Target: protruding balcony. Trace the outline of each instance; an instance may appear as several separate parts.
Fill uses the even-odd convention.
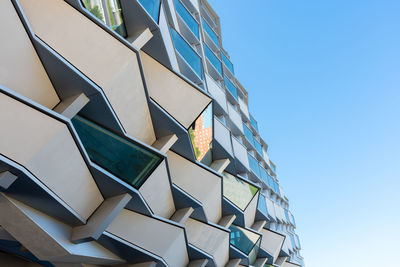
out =
[[[208,23],[202,17],[202,24],[204,31],[204,39],[207,45],[216,53],[220,52],[219,51],[219,40],[218,36]]]
[[[174,0],[174,4],[176,12],[178,15],[177,17],[181,33],[190,43],[194,44],[198,44],[200,39],[199,28],[199,24],[197,20],[180,0]]]
[[[226,75],[224,75],[224,79],[225,85],[228,90],[228,99],[229,99],[231,103],[235,103],[236,104],[238,100],[238,95],[236,86],[233,83]]]
[[[72,121],[79,136],[91,160],[95,163],[114,175],[120,178],[137,189],[143,184],[149,175],[158,165],[162,161],[161,157],[126,139],[121,137],[78,115],[73,118]]]
[[[172,39],[175,49],[177,58],[181,73],[191,80],[193,82],[197,84],[202,84],[203,74],[203,69],[201,57],[198,54],[175,29],[171,28],[170,29]]]
[[[242,120],[240,114],[235,108],[235,107],[228,102],[228,107],[229,119],[232,132],[235,135],[239,135],[243,134],[243,125]]]
[[[228,58],[222,50],[221,52],[221,57],[222,61],[224,64],[224,68],[228,70],[229,71],[226,71],[228,74],[229,75],[232,77],[234,76],[234,67],[230,60],[229,58],[228,60]]]
[[[221,62],[211,49],[204,43],[203,43],[205,55],[207,60],[206,59],[207,65],[208,73],[212,76],[214,80],[218,81],[222,80],[222,64]]]
[[[231,135],[229,130],[220,120],[215,117],[214,118],[214,139],[217,143],[218,141],[217,147],[213,148],[215,149],[215,153],[217,153],[216,157],[219,158],[233,158],[234,154],[233,153],[231,141]],[[220,151],[220,146],[223,150],[224,151]]]
[[[224,200],[223,198],[224,214],[235,214],[236,216],[235,224],[248,227],[252,226],[254,222],[258,200],[259,188],[245,180],[228,173],[224,171],[223,176],[223,192]]]
[[[152,144],[155,140],[155,136],[150,113],[141,75],[137,54],[122,38],[115,34],[102,23],[86,11],[82,10],[83,14],[66,2],[61,0],[22,0],[20,4],[23,12],[29,22],[30,26],[34,33],[36,38],[38,37],[63,58],[71,64],[94,83],[101,88],[123,127],[128,134],[148,144]],[[48,28],[48,21],[52,21],[52,27]],[[68,45],[64,40],[69,39]],[[111,32],[106,32],[105,28]]]
[[[252,231],[235,225],[231,225],[229,229],[231,230],[230,239],[230,244],[241,252],[246,255],[246,258],[242,260],[241,264],[248,265],[252,265],[256,261],[258,252],[260,247],[261,240],[261,236]]]
[[[227,101],[226,97],[225,90],[221,88],[219,84],[212,78],[207,74],[205,74],[206,81],[208,90],[209,92],[213,97],[216,100],[215,105],[215,114],[218,115],[227,114],[228,112],[227,105]]]
[[[238,173],[243,173],[248,171],[249,170],[250,170],[249,162],[247,154],[247,150],[245,146],[238,141],[233,135],[232,137],[232,144],[235,157],[236,161],[236,166]]]
[[[148,205],[155,214],[169,218],[175,211],[168,175],[165,163],[162,156],[126,138],[116,134],[85,118],[78,115],[71,119],[75,129],[91,161],[105,171],[109,176],[107,183],[110,183],[114,177],[121,180],[115,182],[128,188],[132,187],[140,192],[147,204],[142,205]],[[158,193],[153,194],[157,187]]]

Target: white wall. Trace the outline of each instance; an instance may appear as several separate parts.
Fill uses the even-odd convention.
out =
[[[0,93],[0,125],[2,125],[0,133],[0,150],[2,154],[24,166],[45,185],[86,220],[102,202],[103,198],[66,125],[10,97]]]
[[[136,53],[131,50],[72,7],[72,6],[61,0],[20,0],[21,5],[35,33],[51,47],[102,88],[111,105],[115,111],[127,133],[148,144],[152,144],[155,140],[155,136],[142,81]]]
[[[0,31],[2,35],[0,45],[0,85],[4,86],[19,93],[24,96],[33,100],[44,106],[51,109],[60,101],[41,63],[20,19],[19,18],[11,1],[0,1]]]

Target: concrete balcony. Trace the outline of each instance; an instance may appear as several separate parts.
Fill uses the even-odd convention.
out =
[[[220,115],[224,114],[228,114],[227,101],[225,93],[223,89],[217,84],[213,78],[212,78],[207,74],[205,74],[206,84],[207,82],[207,88],[209,92],[213,97],[216,101],[215,100],[216,105],[214,105],[215,107],[215,114]]]
[[[255,185],[241,178],[225,172],[223,174],[223,210],[224,214],[232,214],[236,215],[235,224],[244,227],[250,227],[253,225],[255,218],[258,200],[259,192],[259,188]]]
[[[276,260],[278,257],[283,245],[285,238],[285,236],[271,230],[266,229],[262,228],[264,229],[261,229],[262,237],[261,244],[260,248],[269,254],[270,257],[268,261],[269,264],[274,264]]]
[[[144,74],[148,91],[150,97],[179,122],[187,130],[212,100],[204,91],[187,80],[180,75],[173,72],[142,51],[141,56]]]
[[[0,45],[0,77],[1,85],[6,87],[11,88],[20,94],[50,109],[54,108],[60,101],[44,68],[20,19],[11,1],[2,1],[0,4],[0,16],[2,23],[0,23],[0,31],[4,37]]]
[[[156,140],[138,61],[138,56],[134,49],[106,31],[83,14],[64,1],[60,0],[21,0],[20,5],[35,35],[39,38],[101,88],[124,128],[126,133],[148,144],[152,144]],[[52,21],[51,26],[47,21]],[[66,38],[70,42],[65,42]]]
[[[202,213],[205,215],[207,221],[218,223],[221,217],[222,213],[221,201],[222,195],[222,184],[221,177],[215,173],[199,164],[194,163],[171,151],[167,152],[169,166],[171,177],[173,183],[202,204],[202,208],[194,210],[193,214]]]
[[[219,227],[211,225],[189,218],[185,224],[186,229],[189,243],[200,249],[208,254],[212,256],[212,263],[209,259],[209,265],[220,266],[225,266],[229,260],[229,232],[226,228],[225,230]]]
[[[0,132],[0,150],[3,155],[27,169],[32,174],[46,187],[50,190],[71,208],[84,220],[90,217],[104,199],[101,194],[80,150],[66,123],[55,117],[51,117],[44,113],[22,102],[3,93],[0,93],[0,124],[4,126]]]
[[[230,120],[230,124],[232,131],[233,134],[238,135],[242,135],[243,133],[243,125],[241,116],[239,112],[229,103],[228,104],[228,111]]]
[[[245,103],[243,99],[239,97],[238,100],[240,108],[240,110],[242,114],[246,120],[249,120],[250,117],[247,104]]]
[[[166,266],[186,266],[189,261],[185,236],[185,232],[183,226],[179,226],[175,223],[150,217],[124,209],[118,215],[107,228],[106,232],[119,238],[129,243],[146,251],[149,251],[162,258],[162,260]]]
[[[214,140],[218,142],[220,146],[224,149],[224,150],[226,156],[226,153],[229,158],[233,157],[233,152],[232,147],[230,130],[218,119],[214,116]],[[224,154],[224,153],[220,152],[219,158],[223,158]]]
[[[247,150],[245,146],[239,142],[236,138],[232,136],[232,145],[236,162],[237,169],[239,173],[249,171],[250,169]]]

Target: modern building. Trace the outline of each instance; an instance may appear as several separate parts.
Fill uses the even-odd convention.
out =
[[[222,43],[219,18],[206,0],[1,0],[0,5],[0,202],[0,266],[262,266],[304,266],[294,218],[289,209],[289,202],[278,182],[275,165],[269,158],[267,144],[259,134],[257,122],[249,112],[248,93],[235,77],[234,67]]]

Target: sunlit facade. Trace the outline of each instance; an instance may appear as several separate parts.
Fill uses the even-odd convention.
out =
[[[0,33],[3,37],[0,46],[0,225],[0,266],[218,266],[278,266],[283,267],[304,266],[295,220],[278,179],[275,164],[269,159],[267,142],[260,136],[257,121],[249,112],[248,93],[235,76],[234,66],[221,40],[220,19],[206,0],[0,0]]]

